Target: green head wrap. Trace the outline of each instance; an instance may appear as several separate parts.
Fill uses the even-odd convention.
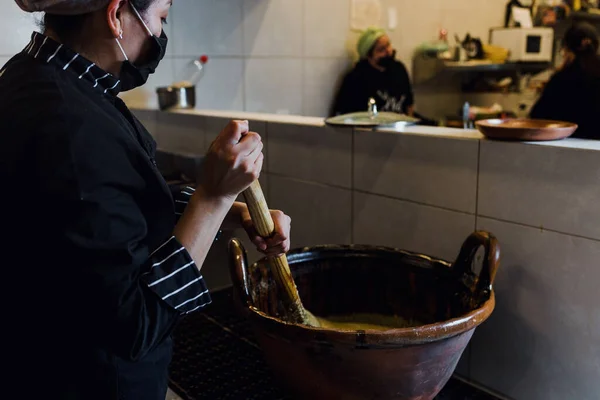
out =
[[[360,59],[363,59],[367,57],[369,52],[375,44],[382,36],[386,35],[386,31],[383,29],[372,27],[363,32],[358,40],[357,49]]]

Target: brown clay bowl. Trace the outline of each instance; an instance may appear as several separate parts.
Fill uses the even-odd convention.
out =
[[[499,140],[528,141],[547,141],[564,139],[572,135],[579,126],[572,123],[559,121],[515,118],[516,119],[489,119],[476,121],[475,124],[479,131],[488,138]]]
[[[287,256],[303,305],[319,317],[365,313],[401,316],[406,319],[421,321],[416,326],[385,330],[345,330],[317,328],[283,322],[278,290],[264,258],[250,267],[247,263],[245,250],[239,240],[231,239],[229,247],[231,272],[236,300],[242,312],[250,321],[265,357],[273,372],[295,397],[301,399],[343,399],[348,400],[381,399],[432,400],[449,380],[476,327],[486,320],[494,310],[495,300],[492,286],[499,263],[500,251],[496,238],[485,232],[475,232],[466,239],[454,263],[396,249],[372,246],[321,246],[293,250]]]

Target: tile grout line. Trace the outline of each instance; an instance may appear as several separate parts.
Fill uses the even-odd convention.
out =
[[[354,180],[355,174],[355,130],[356,129],[352,128],[351,153],[351,164],[350,166],[351,174],[350,188],[351,186],[350,207],[350,242],[354,243],[355,239],[354,235],[355,217],[355,213],[354,209],[355,203],[355,190],[354,186],[355,178]]]
[[[494,221],[499,222],[510,224],[523,227],[539,230],[543,232],[548,232],[562,235],[581,239],[588,240],[596,242],[600,242],[600,238],[595,238],[582,235],[578,234],[570,233],[552,229],[545,228],[540,226],[535,226],[524,223],[517,222],[495,217],[483,215],[479,215],[479,217],[487,219]]]
[[[242,109],[247,112],[247,101],[246,96],[247,92],[246,83],[246,75],[247,61],[245,43],[246,35],[244,23],[245,18],[244,5],[242,0],[240,3],[241,20],[242,18],[241,25],[241,36],[242,56],[240,57],[242,62]]]
[[[479,201],[479,194],[481,171],[481,140],[478,140],[477,163],[475,193],[475,210],[474,227],[474,231],[478,231],[478,223]],[[472,367],[473,359],[472,342],[470,341],[467,348],[467,375],[469,379],[472,379],[472,375],[473,371]]]
[[[460,214],[468,216],[476,216],[476,214],[459,210],[439,206],[408,199],[394,197],[387,195],[379,194],[353,188],[307,180],[269,171],[269,175],[275,177],[288,179],[295,182],[309,184],[322,187],[334,188],[342,190],[351,191],[352,197],[357,193],[370,195],[391,200],[399,201],[421,206]],[[529,228],[536,229],[563,235],[573,237],[589,240],[596,242],[600,242],[600,238],[596,238],[555,230],[527,224],[484,215],[477,215],[478,220],[482,218]]]
[[[477,231],[478,227],[478,223],[479,201],[479,191],[480,187],[481,167],[481,141],[478,141],[478,149],[477,166],[476,181],[475,204],[475,223],[474,230]]]
[[[325,183],[307,180],[305,179],[293,177],[288,175],[269,171],[272,176],[288,179],[300,183],[310,184],[312,185],[350,191],[353,193],[366,194],[375,196],[387,199],[401,201],[409,203],[446,211],[453,212],[469,216],[473,216],[476,214],[468,212],[445,207],[424,203],[414,200],[404,198],[400,198],[353,188],[351,183],[351,187],[347,187],[339,185]]]
[[[301,10],[301,15],[302,23],[300,24],[301,36],[300,36],[302,43],[302,56],[300,62],[300,69],[301,67],[300,76],[300,86],[302,89],[300,94],[301,100],[300,108],[302,108],[302,113],[306,115],[306,99],[304,95],[304,89],[306,81],[306,68],[305,70],[306,63],[304,58],[306,51],[305,47],[306,43],[304,39],[305,39],[306,35],[306,1],[302,1]]]
[[[270,178],[269,157],[268,159],[270,145],[269,134],[269,125],[271,124],[265,123],[265,139],[266,143],[265,148],[265,153],[267,170],[265,173],[265,177],[267,188],[266,187],[267,190],[265,194],[266,198],[267,204],[270,204],[271,200],[271,191]]]

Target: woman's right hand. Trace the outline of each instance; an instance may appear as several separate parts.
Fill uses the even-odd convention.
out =
[[[211,197],[225,197],[233,201],[259,177],[262,167],[264,157],[262,153],[263,145],[261,138],[256,132],[249,132],[248,121],[233,120],[228,124],[212,143],[205,158],[199,183],[205,194]]]

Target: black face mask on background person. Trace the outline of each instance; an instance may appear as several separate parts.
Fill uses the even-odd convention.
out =
[[[382,58],[378,60],[378,65],[386,69],[390,67],[394,64],[396,57],[396,51],[393,51],[392,55],[387,56]]]
[[[120,81],[121,91],[126,91],[134,89],[145,84],[151,74],[153,74],[165,55],[168,39],[163,29],[160,37],[155,36],[150,30],[135,7],[131,4],[129,4],[146,30],[149,34],[152,42],[150,52],[146,57],[147,61],[140,65],[134,65],[127,56],[118,39],[116,39],[118,45],[125,58],[121,68],[119,77]]]

